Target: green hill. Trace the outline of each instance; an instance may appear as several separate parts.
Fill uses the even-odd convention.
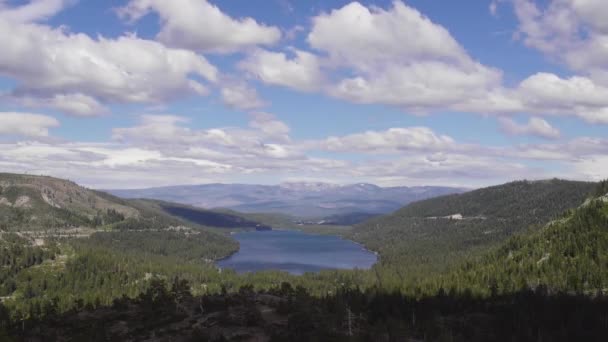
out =
[[[264,227],[258,222],[246,219],[239,215],[203,209],[167,202],[141,199],[125,200],[103,192],[87,189],[72,182],[51,177],[11,174],[0,174],[0,231],[32,231],[54,229],[83,228],[123,230],[161,229],[178,226],[226,228],[247,228]]]
[[[532,233],[514,236],[494,250],[459,268],[441,279],[441,283],[451,286],[474,289],[483,292],[514,292],[524,288],[544,287],[546,291],[555,292],[560,291],[593,294],[599,292],[608,293],[608,182],[603,182],[595,193],[597,197],[587,201],[577,209],[567,211],[563,217],[548,224],[540,230]]]
[[[413,203],[390,215],[376,218],[356,226],[349,237],[380,253],[382,264],[386,266],[397,266],[399,273],[406,277],[413,277],[417,270],[425,274],[431,271],[444,271],[450,266],[456,265],[468,256],[475,255],[507,239],[512,235],[540,227],[558,216],[566,210],[580,205],[593,190],[595,183],[567,181],[554,179],[545,181],[519,181],[477,190],[462,194],[445,196]]]
[[[75,306],[73,298],[79,298],[91,303],[94,297],[106,303],[122,295],[136,295],[146,288],[150,277],[170,278],[178,275],[192,281],[219,275],[212,262],[238,250],[238,242],[223,234],[207,229],[213,222],[192,220],[172,214],[167,208],[178,207],[174,204],[140,200],[124,200],[105,193],[84,188],[72,182],[50,177],[10,174],[0,174],[0,297],[13,312],[32,316],[32,307],[44,305],[56,300],[62,311]],[[233,224],[232,216],[221,214],[223,227]]]
[[[87,189],[69,181],[48,177],[1,173],[0,178],[0,229],[5,231],[38,230],[54,228],[81,227],[93,227],[108,224],[127,219],[135,219],[141,217],[140,212],[123,201],[113,196],[102,194]]]

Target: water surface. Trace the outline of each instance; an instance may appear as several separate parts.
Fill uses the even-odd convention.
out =
[[[302,274],[306,272],[317,272],[324,269],[368,269],[376,262],[377,258],[375,254],[365,249],[359,244],[333,236],[308,234],[296,231],[288,231],[275,230],[271,231],[244,232],[232,235],[240,244],[240,250],[228,258],[218,261],[218,266],[222,268],[230,268],[240,273],[268,270],[277,270],[286,271],[293,274]]]

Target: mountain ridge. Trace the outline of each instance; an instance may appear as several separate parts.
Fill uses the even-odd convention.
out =
[[[380,253],[383,264],[390,268],[395,265],[402,265],[411,271],[410,275],[419,271],[424,274],[433,271],[444,271],[448,266],[459,262],[470,256],[486,250],[516,234],[537,229],[553,219],[560,216],[565,211],[578,206],[586,200],[595,188],[597,183],[570,181],[553,179],[541,182],[517,181],[458,194],[447,195],[412,203],[390,214],[371,219],[356,226],[348,237],[365,245],[370,249]]]
[[[463,188],[438,187],[432,186],[400,187],[380,187],[376,185],[365,183],[359,183],[343,185],[327,183],[309,182],[294,182],[275,185],[237,184],[223,184],[219,183],[194,185],[184,185],[139,189],[105,190],[119,197],[130,198],[147,198],[181,203],[209,209],[214,208],[230,209],[248,213],[275,213],[286,214],[298,217],[316,218],[353,213],[381,214],[388,213],[414,201],[451,193],[460,193],[468,190]]]

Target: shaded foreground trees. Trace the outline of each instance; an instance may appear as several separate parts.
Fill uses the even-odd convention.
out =
[[[118,298],[108,307],[74,309],[63,314],[58,314],[50,308],[46,316],[21,322],[11,321],[5,310],[0,306],[0,336],[18,341],[41,339],[48,340],[87,338],[98,341],[131,340],[151,339],[161,341],[226,341],[253,338],[266,338],[272,341],[401,341],[409,340],[442,341],[604,341],[608,333],[608,298],[601,295],[594,297],[559,294],[548,296],[545,289],[524,290],[508,295],[479,298],[467,294],[447,293],[441,289],[436,295],[417,299],[397,293],[388,293],[375,288],[364,291],[357,289],[341,289],[332,295],[321,297],[312,296],[302,287],[293,288],[288,282],[264,292],[255,292],[252,287],[244,287],[235,293],[193,297],[188,290],[189,286],[186,281],[175,278],[169,282],[159,279],[151,281],[148,288],[136,298]]]

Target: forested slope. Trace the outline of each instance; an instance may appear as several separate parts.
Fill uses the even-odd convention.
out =
[[[520,233],[535,227],[540,227],[569,209],[579,206],[593,190],[595,183],[554,180],[532,182],[520,181],[473,191],[462,194],[445,196],[410,204],[391,215],[377,218],[356,226],[350,237],[364,244],[369,248],[379,252],[383,265],[398,265],[400,272],[409,272],[408,277],[418,270],[424,273],[431,271],[445,271],[448,266],[456,264],[468,256],[476,254],[503,241],[514,234]]]
[[[201,284],[218,273],[212,262],[238,250],[238,243],[227,236],[209,230],[202,224],[174,216],[153,202],[121,199],[105,193],[87,189],[69,181],[48,177],[11,174],[0,174],[0,272],[0,296],[13,315],[24,318],[44,315],[46,310],[66,310],[87,304],[108,303],[121,295],[135,296],[146,288],[149,279],[156,277],[166,278],[177,276]]]
[[[587,201],[577,209],[568,211],[560,218],[550,223],[540,230],[532,233],[515,236],[511,238],[494,251],[487,253],[473,261],[442,277],[442,282],[448,286],[455,286],[493,293],[513,292],[525,288],[533,288],[540,286],[553,293],[561,291],[592,294],[601,293],[608,293],[608,182],[603,182],[598,188],[595,195],[604,194]]]

